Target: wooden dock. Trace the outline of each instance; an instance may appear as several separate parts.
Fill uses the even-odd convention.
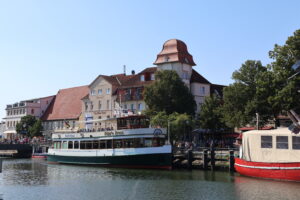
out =
[[[216,170],[220,169],[224,170],[228,169],[230,171],[234,171],[234,157],[239,154],[238,150],[236,149],[225,149],[217,148],[213,149],[205,148],[198,148],[193,150],[189,149],[185,150],[186,149],[174,149],[173,152],[173,168],[199,169],[208,170],[208,169],[212,170]]]

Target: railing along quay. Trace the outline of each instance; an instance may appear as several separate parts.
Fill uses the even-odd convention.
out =
[[[173,168],[199,169],[207,170],[209,169],[214,170],[223,169],[229,169],[229,171],[234,171],[234,157],[239,154],[239,153],[238,149],[230,148],[216,148],[212,149],[208,148],[183,149],[178,148],[174,148],[173,151],[173,158],[172,162],[173,164]]]

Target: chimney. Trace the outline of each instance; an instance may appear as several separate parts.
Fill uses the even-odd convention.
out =
[[[133,75],[135,75],[135,70],[132,70],[131,73]]]
[[[126,65],[123,65],[124,75],[126,75]]]

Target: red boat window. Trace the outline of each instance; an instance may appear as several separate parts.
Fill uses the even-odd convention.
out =
[[[298,136],[293,136],[292,139],[292,148],[295,149],[300,149],[300,137]]]
[[[279,149],[288,149],[288,136],[276,136],[276,148]]]
[[[272,136],[261,136],[261,148],[272,148]]]

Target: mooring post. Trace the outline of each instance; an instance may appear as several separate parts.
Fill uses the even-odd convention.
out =
[[[203,151],[203,169],[206,170],[207,170],[208,166],[208,151],[209,150],[205,149]]]
[[[229,162],[230,166],[229,164],[229,169],[232,173],[235,169],[234,168],[234,150],[230,150],[229,153]]]
[[[2,158],[0,158],[0,173],[2,173],[2,162],[3,162]]]
[[[187,154],[188,162],[188,169],[192,169],[193,154],[192,150],[188,150],[188,156]]]
[[[215,170],[215,151],[213,147],[211,149],[211,170]]]

